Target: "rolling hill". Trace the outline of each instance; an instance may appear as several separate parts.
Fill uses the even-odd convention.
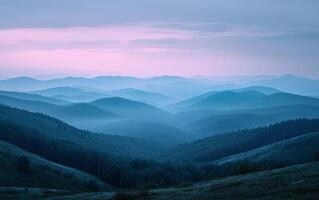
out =
[[[46,142],[52,141],[61,142],[66,142],[72,144],[74,147],[97,151],[97,150],[116,157],[138,157],[140,158],[153,156],[154,150],[158,150],[158,146],[146,141],[134,138],[124,137],[112,135],[92,133],[80,130],[68,125],[63,122],[48,116],[42,114],[30,112],[4,106],[0,106],[0,119],[3,120],[4,127],[9,127],[14,126],[21,127],[19,132],[13,134],[21,134],[30,137],[35,134],[39,134],[36,137],[40,140]],[[5,129],[2,129],[2,134],[5,134]],[[5,138],[8,134],[8,132],[7,135],[1,135]]]
[[[260,109],[246,110],[240,110],[224,112],[217,112],[208,117],[206,116],[208,112],[200,113],[196,112],[188,113],[189,116],[182,114],[184,121],[191,121],[182,128],[202,137],[205,137],[220,133],[241,129],[254,128],[271,124],[278,122],[292,119],[303,118],[319,118],[319,107],[304,105],[292,105],[290,106],[285,106],[265,108]],[[197,120],[192,121],[192,120],[192,118]]]
[[[164,105],[169,103],[173,101],[173,99],[167,96],[163,95],[159,93],[151,92],[137,89],[131,88],[126,88],[124,89],[117,90],[111,91],[106,91],[106,92],[109,96],[120,97],[127,99],[128,99],[145,103],[153,105]]]
[[[173,116],[169,113],[156,107],[147,104],[118,97],[110,97],[112,98],[108,98],[100,99],[89,103],[92,105],[101,109],[103,109],[124,117],[131,119],[136,119],[148,121],[154,121],[169,122],[172,120]]]
[[[16,98],[24,100],[36,101],[53,104],[60,105],[65,105],[69,104],[69,102],[55,98],[52,98],[39,95],[26,93],[17,92],[7,91],[0,91],[0,95],[6,96],[9,97]]]
[[[112,189],[112,187],[104,183],[97,178],[93,176],[75,169],[69,168],[44,159],[34,154],[28,152],[22,149],[8,143],[0,141],[0,162],[1,160],[0,173],[1,178],[0,181],[0,187],[13,187],[58,189],[81,192],[86,191],[93,191],[96,189],[104,190],[108,190]],[[30,169],[26,172],[21,172],[18,168],[18,162],[20,157],[26,157],[30,162]],[[96,187],[95,189],[90,186],[90,183],[94,183]]]
[[[319,93],[319,81],[298,76],[287,74],[288,75],[284,75],[269,79],[255,81],[250,84],[265,86],[271,87],[284,91],[291,93],[293,93],[303,95],[318,95]]]
[[[231,162],[235,162],[241,160],[247,160],[255,162],[268,162],[268,161],[285,163],[294,164],[300,164],[310,162],[316,159],[315,156],[319,156],[319,132],[316,132],[292,138],[276,143],[259,148],[249,151],[227,157],[222,159],[215,162],[220,165]]]
[[[250,104],[266,95],[259,92],[253,91],[238,92],[226,91],[222,91],[224,92],[220,92],[207,96],[206,98],[202,99],[196,103],[192,104],[189,108],[196,109],[201,109],[208,108],[226,110],[235,109],[246,108],[250,106]]]
[[[140,121],[130,120],[122,119],[124,120],[116,120],[105,123],[96,122],[91,122],[90,125],[91,125],[90,130],[102,133],[109,133],[117,135],[127,136],[131,137],[142,138],[153,142],[154,143],[158,143],[162,146],[167,148],[172,147],[176,145],[193,141],[199,138],[194,136],[194,135],[182,130],[175,127],[154,122],[144,122]]]
[[[173,199],[184,200],[191,200],[195,199],[202,200],[222,200],[245,199],[264,200],[268,199],[281,200],[289,200],[293,199],[300,200],[307,199],[312,200],[316,200],[319,194],[319,165],[318,161],[313,163],[299,165],[268,171],[251,173],[246,175],[234,176],[197,183],[190,184],[185,186],[166,188],[152,189],[147,192],[133,191],[127,192],[123,195],[126,199],[147,200],[169,200]],[[96,200],[102,199],[109,200],[114,199],[114,193],[104,193],[99,192],[95,193],[87,193],[71,195],[64,195],[48,199],[55,200],[72,200],[76,199],[81,200],[89,199]]]
[[[198,140],[192,143],[179,145],[176,147],[169,150],[163,154],[163,159],[178,161],[187,161],[208,162],[224,158],[225,157],[255,149],[298,136],[304,135],[308,133],[314,132],[319,130],[319,120],[310,120],[302,119],[300,120],[292,120],[279,123],[270,126],[248,130],[243,130],[220,134]]]
[[[30,93],[42,95],[44,96],[51,97],[68,101],[74,102],[78,102],[91,101],[102,98],[108,97],[108,95],[106,94],[93,91],[86,91],[73,87],[57,87],[53,88],[50,88],[42,90],[33,91]]]
[[[102,109],[100,109],[89,104],[84,103],[74,104],[70,104],[61,106],[48,103],[18,99],[0,95],[0,103],[6,105],[17,108],[23,109],[34,112],[38,112],[50,115],[50,116],[58,118],[67,122],[71,124],[75,125],[79,124],[81,120],[102,120],[100,119],[109,120],[120,117],[117,115]]]
[[[172,110],[177,111],[182,110],[207,98],[210,98],[216,94],[223,92],[225,96],[225,98],[227,98],[226,96],[231,94],[229,92],[241,93],[250,92],[258,92],[267,95],[278,93],[280,93],[282,92],[273,88],[261,86],[251,86],[249,87],[242,88],[229,90],[223,91],[218,91],[218,90],[207,92],[203,94],[195,96],[185,100],[172,104],[168,106],[167,107]]]
[[[210,92],[193,98],[174,105],[181,110],[190,110],[213,109],[225,110],[242,109],[253,109],[267,107],[285,106],[289,105],[300,104],[316,106],[319,106],[319,100],[316,98],[286,93],[276,93],[268,95],[259,92],[253,91],[236,92],[232,91],[225,91],[221,92]]]

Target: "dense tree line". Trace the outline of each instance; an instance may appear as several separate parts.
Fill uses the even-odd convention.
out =
[[[298,136],[317,131],[319,131],[319,119],[296,119],[282,122],[267,126],[253,129],[248,129],[242,130],[221,134],[204,139],[206,143],[211,143],[211,150],[207,153],[200,156],[195,159],[195,161],[200,162],[204,162],[217,160],[224,157],[240,153],[257,148],[271,144],[286,140],[287,139]],[[217,148],[217,143],[219,143]]]

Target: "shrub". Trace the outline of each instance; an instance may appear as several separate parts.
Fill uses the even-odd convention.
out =
[[[20,156],[18,159],[17,163],[17,167],[18,171],[19,171],[23,173],[25,173],[29,172],[30,168],[30,162],[28,158],[24,156]]]
[[[116,192],[116,193],[113,198],[115,200],[133,200],[138,198],[145,197],[149,195],[149,191],[146,189],[142,189],[140,190],[129,192],[120,191]]]

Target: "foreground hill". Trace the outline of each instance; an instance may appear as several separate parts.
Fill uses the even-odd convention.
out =
[[[262,162],[273,161],[282,163],[295,164],[299,164],[313,161],[318,156],[319,160],[319,132],[315,132],[285,140],[281,142],[276,143],[259,148],[249,151],[224,158],[215,162],[215,163],[219,164],[223,164],[231,162],[235,162],[241,160],[247,160],[255,162]]]
[[[160,189],[154,189],[147,192],[132,191],[119,195],[117,199],[155,200],[169,200],[173,199],[178,200],[226,200],[243,199],[266,200],[270,199],[277,200],[302,200],[306,199],[311,200],[317,200],[319,195],[319,162],[312,163],[293,166],[275,170],[260,172],[237,176],[235,176],[219,179],[193,184],[189,186]],[[114,193],[109,193],[89,193],[70,195],[64,195],[48,198],[51,200],[83,200],[81,199],[101,200],[114,199]]]
[[[217,160],[232,155],[245,152],[251,150],[298,136],[317,131],[319,131],[319,120],[310,120],[302,119],[300,120],[292,120],[275,124],[270,126],[248,130],[244,130],[220,134],[199,140],[192,143],[180,145],[166,152],[163,156],[167,159],[177,161],[188,161],[207,162]]]
[[[0,141],[0,159],[1,163],[0,168],[0,177],[1,175],[0,184],[1,187],[21,187],[61,189],[65,190],[76,191],[93,191],[96,189],[100,189],[107,190],[112,188],[93,176],[80,171],[51,162],[40,157],[34,154],[28,152],[15,146],[2,141]],[[18,168],[19,159],[23,156],[26,157],[30,162],[30,166],[26,172],[21,172]]]

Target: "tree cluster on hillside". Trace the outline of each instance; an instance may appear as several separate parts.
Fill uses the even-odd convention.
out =
[[[319,130],[319,119],[297,119],[295,120],[291,120],[278,123],[269,126],[252,129],[248,129],[230,132],[213,136],[204,140],[209,143],[212,140],[212,149],[207,153],[200,156],[195,159],[195,161],[200,162],[204,162],[217,160],[222,158],[228,156],[240,153],[264,146],[286,140],[287,139],[298,136],[313,132]],[[220,141],[220,143],[216,145],[217,141]]]

